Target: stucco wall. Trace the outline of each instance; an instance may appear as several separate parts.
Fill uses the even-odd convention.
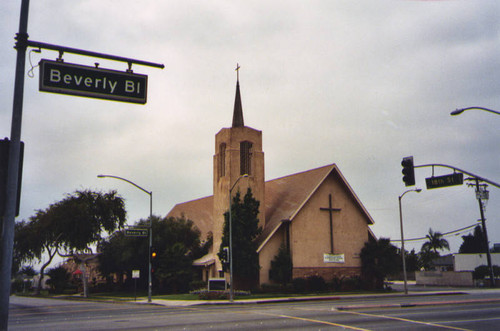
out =
[[[291,228],[291,241],[292,255],[294,268],[359,268],[361,264],[359,254],[368,238],[368,229],[367,220],[361,210],[357,207],[354,199],[336,174],[331,174],[311,197],[304,207],[292,221]],[[333,211],[333,232],[334,254],[345,254],[345,263],[324,263],[323,258],[323,253],[330,253],[330,221],[328,211],[320,210],[320,208],[328,207],[328,195],[332,194],[332,208],[341,208],[341,211]]]
[[[417,285],[429,285],[434,286],[438,285],[443,286],[473,286],[474,284],[472,276],[472,272],[468,272],[440,271],[421,271],[415,273]]]

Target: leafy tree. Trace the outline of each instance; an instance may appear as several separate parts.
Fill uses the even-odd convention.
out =
[[[270,279],[280,284],[285,285],[291,282],[292,278],[292,261],[291,256],[288,250],[284,244],[282,244],[279,249],[278,253],[271,262],[270,275]]]
[[[240,192],[236,193],[232,200],[231,206],[232,220],[232,246],[233,274],[234,287],[239,287],[242,289],[249,289],[253,286],[258,283],[258,279],[260,267],[255,239],[261,234],[262,229],[259,225],[258,215],[260,202],[255,199],[250,188],[249,188],[242,201],[240,199]],[[223,236],[218,255],[220,259],[222,255],[223,247],[229,247],[229,211],[224,214],[225,220],[223,230]]]
[[[477,267],[476,267],[474,271],[473,272],[473,279],[485,279],[488,275],[488,278],[490,274],[490,270],[488,266],[486,265],[481,265]],[[492,266],[494,275],[499,275],[500,273],[500,267],[496,265],[494,265]]]
[[[426,236],[427,240],[422,246],[422,250],[431,250],[439,256],[438,250],[442,250],[445,249],[449,250],[449,244],[447,240],[443,238],[443,237],[442,233],[438,232],[433,232],[433,231],[430,227],[429,232]]]
[[[405,252],[405,257],[406,271],[409,272],[413,272],[419,270],[420,268],[419,258],[417,253],[416,253],[414,249],[412,249],[412,251],[408,253],[409,252]]]
[[[386,238],[375,239],[370,237],[369,241],[365,243],[365,245],[362,249],[360,255],[362,266],[362,276],[370,288],[383,289],[384,285],[384,279],[389,275],[397,274],[401,269],[401,260],[396,247],[390,243],[390,239]]]
[[[184,218],[167,218],[161,219],[154,215],[152,219],[153,235],[153,246],[158,253],[157,264],[153,276],[153,286],[155,291],[165,293],[186,292],[193,277],[192,261],[206,254],[211,241],[200,243],[200,233],[192,221]],[[100,272],[111,280],[111,275],[117,275],[121,284],[125,274],[130,280],[132,270],[140,270],[139,286],[146,288],[148,281],[148,262],[149,238],[127,237],[121,231],[113,233],[108,239],[102,241],[98,248],[101,253],[98,258]],[[149,228],[149,220],[140,220],[134,226],[144,228]]]
[[[463,241],[459,249],[459,253],[465,254],[466,253],[485,253],[485,242],[483,232],[481,226],[477,225],[474,229],[473,235],[470,234],[462,237]]]
[[[419,262],[420,266],[426,270],[429,270],[432,261],[440,256],[439,253],[438,253],[433,250],[432,250],[427,246],[422,246],[421,250],[418,255],[419,259]]]
[[[64,267],[61,266],[54,268],[48,270],[47,275],[51,278],[47,280],[47,284],[51,286],[51,289],[53,293],[62,293],[69,283],[70,278],[70,274]]]
[[[122,228],[126,221],[126,213],[123,200],[114,190],[107,193],[84,190],[68,195],[62,200],[51,205],[44,210],[38,210],[35,215],[31,216],[29,222],[23,221],[16,224],[15,235],[14,256],[21,261],[30,261],[35,260],[42,261],[42,257],[48,257],[47,261],[43,264],[40,270],[40,279],[37,290],[38,293],[41,287],[44,271],[50,264],[55,256],[67,257],[72,256],[73,252],[80,252],[91,251],[90,246],[102,240],[103,232],[111,233],[117,229]]]

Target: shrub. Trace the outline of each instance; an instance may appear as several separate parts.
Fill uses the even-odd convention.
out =
[[[305,278],[294,278],[292,281],[293,288],[295,292],[299,293],[306,292],[307,290],[307,282]]]
[[[326,283],[323,278],[323,277],[316,275],[312,275],[314,276],[309,276],[307,279],[307,287],[309,291],[314,292],[324,292],[326,289]]]
[[[345,276],[340,276],[342,277],[334,277],[328,284],[329,288],[333,291],[338,292],[342,290],[342,287],[343,281],[345,278]]]
[[[485,265],[481,265],[476,268],[475,269],[473,273],[473,278],[476,279],[483,279],[487,277],[487,275],[489,279],[489,267]],[[496,276],[500,274],[500,267],[496,265],[494,265],[492,266],[495,276]]]
[[[207,282],[200,280],[196,280],[198,281],[192,281],[189,285],[191,291],[196,290],[207,288]]]

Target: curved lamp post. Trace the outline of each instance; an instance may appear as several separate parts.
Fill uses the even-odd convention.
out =
[[[405,191],[402,195],[398,197],[399,201],[400,226],[401,236],[401,254],[403,267],[404,283],[404,292],[406,296],[408,294],[407,281],[406,265],[405,256],[404,238],[403,229],[403,221],[402,212],[401,201],[404,195],[409,192],[415,192],[419,193],[423,190],[417,188],[416,189],[412,189]]]
[[[142,191],[146,193],[150,196],[150,208],[149,237],[148,260],[148,303],[151,303],[152,299],[151,300],[152,292],[152,271],[151,273],[152,265],[151,259],[152,243],[152,191],[148,191],[140,186],[129,180],[121,177],[110,175],[103,175],[101,174],[96,177],[101,178],[112,178],[124,181],[134,186]]]
[[[248,177],[248,174],[244,174],[239,177],[232,186],[229,191],[229,252],[230,274],[230,302],[234,302],[234,297],[233,276],[233,258],[232,237],[232,200],[231,202],[232,191],[235,187],[238,182],[243,178]]]
[[[450,115],[455,116],[453,115],[458,115],[462,113],[467,110],[474,109],[482,110],[494,113],[500,115],[500,112],[490,109],[482,107],[466,107],[468,108],[456,109],[456,110],[451,112]]]

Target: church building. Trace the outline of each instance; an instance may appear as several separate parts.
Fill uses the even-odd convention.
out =
[[[374,221],[336,165],[332,164],[267,181],[265,179],[262,132],[244,125],[239,80],[238,79],[231,127],[222,129],[215,135],[215,154],[213,158],[213,195],[175,205],[166,217],[183,217],[192,220],[201,233],[202,241],[212,235],[213,243],[211,250],[206,256],[194,261],[194,265],[202,270],[203,280],[228,277],[224,272],[217,255],[221,243],[224,220],[224,213],[228,211],[230,190],[233,197],[238,190],[243,194],[250,188],[255,199],[260,202],[259,221],[263,231],[257,241],[260,267],[259,284],[270,283],[269,273],[272,261],[278,253],[280,246],[284,245],[291,255],[293,266],[293,278],[317,275],[329,281],[335,277],[360,275],[361,269],[360,251],[370,236],[374,237],[369,227]]]

